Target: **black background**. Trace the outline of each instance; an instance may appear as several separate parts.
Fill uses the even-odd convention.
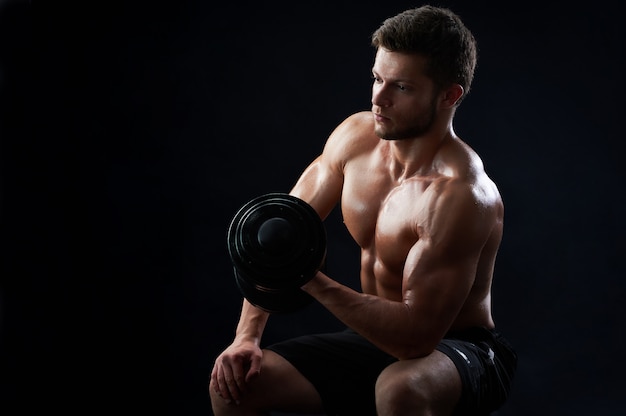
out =
[[[183,415],[210,415],[206,384],[214,357],[231,341],[241,301],[227,256],[226,233],[230,219],[242,204],[263,193],[288,191],[304,166],[317,155],[330,131],[347,115],[370,107],[371,32],[387,17],[420,2],[230,2],[218,4],[202,1],[5,1],[0,4],[1,171],[0,240],[1,407],[3,415],[20,415],[42,410],[72,414],[121,413]],[[521,360],[512,395],[499,415],[621,415],[625,410],[624,356],[625,248],[623,140],[625,31],[619,1],[596,1],[578,8],[567,2],[501,2],[485,1],[437,1],[459,13],[479,41],[479,62],[472,91],[456,114],[455,131],[482,155],[486,169],[499,186],[506,205],[505,235],[498,259],[493,290],[493,310],[497,324],[517,348]],[[358,253],[335,212],[326,224],[329,236],[328,273],[348,285],[355,285]],[[302,333],[338,328],[340,323],[316,304],[294,314],[273,316],[265,333],[266,342]]]

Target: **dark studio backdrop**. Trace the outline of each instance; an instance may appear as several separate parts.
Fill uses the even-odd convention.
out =
[[[214,357],[231,341],[241,300],[233,279],[226,246],[227,225],[238,208],[252,198],[268,192],[288,192],[303,167],[317,155],[331,129],[350,113],[370,108],[371,32],[387,17],[421,2],[305,2],[286,4],[231,2],[221,4],[199,1],[4,1],[0,5],[0,283],[0,411],[7,416],[54,410],[66,414],[160,414],[178,416],[210,415],[206,385]],[[498,257],[492,305],[498,327],[517,348],[521,361],[512,394],[499,415],[621,415],[624,411],[624,273],[623,142],[625,34],[619,1],[596,1],[577,9],[568,2],[439,1],[459,13],[479,41],[479,61],[472,92],[456,113],[456,132],[477,150],[501,191],[506,205],[505,237]],[[265,335],[266,342],[308,332],[337,329],[341,325],[318,304],[292,314],[272,316]],[[328,221],[328,274],[356,288],[357,252],[335,212]]]

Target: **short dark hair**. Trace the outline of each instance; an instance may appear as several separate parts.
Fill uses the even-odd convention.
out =
[[[470,89],[477,60],[477,52],[476,41],[472,33],[464,24],[458,15],[448,9],[427,5],[407,10],[385,20],[379,28],[372,34],[372,45],[377,49],[381,47],[390,51],[423,55],[428,59],[427,74],[440,89],[456,83],[464,88],[464,95],[458,100],[457,104],[466,96]]]

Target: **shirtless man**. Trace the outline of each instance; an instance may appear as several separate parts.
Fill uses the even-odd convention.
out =
[[[275,411],[338,415],[483,415],[500,407],[506,400],[516,367],[517,355],[495,327],[491,311],[491,289],[494,266],[503,231],[503,203],[495,183],[486,175],[480,157],[454,133],[452,122],[457,107],[469,91],[476,62],[475,39],[456,14],[447,9],[423,6],[387,19],[371,36],[375,52],[371,110],[351,115],[336,128],[326,142],[322,153],[305,169],[290,193],[308,202],[324,220],[339,202],[345,225],[361,250],[360,278],[362,294],[319,272],[303,288],[348,327],[344,332],[300,337],[262,348],[261,338],[269,314],[244,301],[234,341],[216,358],[209,387],[214,415],[263,415]]]

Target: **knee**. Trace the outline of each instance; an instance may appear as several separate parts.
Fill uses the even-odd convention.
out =
[[[425,409],[429,408],[429,399],[427,390],[423,384],[425,380],[420,380],[420,374],[408,374],[405,372],[390,371],[387,369],[381,373],[377,380],[375,388],[375,394],[377,413],[380,415],[393,415],[420,414]]]
[[[216,392],[212,382],[210,382],[208,388],[209,386],[209,392],[210,406],[213,413],[212,414],[216,416],[236,414],[239,406],[234,406],[232,403],[228,402]]]

